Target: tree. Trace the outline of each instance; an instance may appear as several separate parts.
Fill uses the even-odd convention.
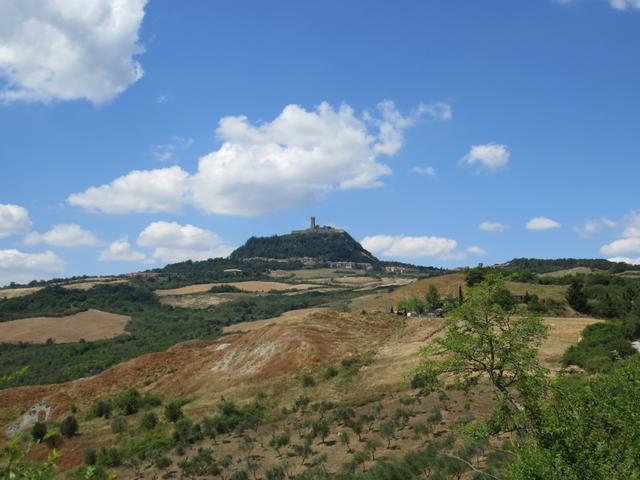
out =
[[[490,278],[470,289],[463,304],[446,318],[445,334],[421,349],[422,362],[417,371],[423,376],[428,389],[433,390],[441,386],[445,376],[457,386],[465,389],[476,383],[482,378],[487,378],[495,389],[498,405],[494,413],[494,428],[500,429],[514,420],[517,413],[523,410],[520,398],[513,390],[519,391],[520,396],[531,400],[541,395],[546,377],[546,371],[539,363],[536,356],[538,347],[546,336],[547,328],[538,317],[528,315],[516,316],[518,309],[513,305],[506,306],[495,301],[504,287],[504,281],[498,278]]]
[[[427,291],[425,302],[427,311],[432,312],[443,307],[443,302],[438,290],[435,285],[430,285],[428,292]]]
[[[71,438],[77,434],[79,426],[78,422],[74,416],[67,416],[62,422],[60,426],[60,434],[67,438]]]
[[[41,422],[36,422],[33,426],[31,430],[31,434],[34,441],[39,442],[43,441],[45,437],[47,434],[47,427],[45,423]]]
[[[552,386],[550,395],[540,412],[537,427],[526,441],[520,444],[516,451],[517,459],[510,467],[509,480],[571,480],[594,479],[625,479],[638,478],[640,470],[640,435],[637,422],[629,420],[640,418],[640,355],[635,355],[617,362],[609,374],[581,378],[561,376]]]
[[[588,313],[588,306],[587,297],[584,292],[582,283],[576,280],[574,280],[570,285],[567,290],[566,299],[569,305],[575,310],[580,313]]]

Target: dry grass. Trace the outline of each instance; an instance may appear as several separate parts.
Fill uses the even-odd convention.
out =
[[[58,343],[76,342],[80,340],[93,341],[119,336],[125,333],[124,328],[131,317],[91,309],[77,314],[60,317],[34,317],[4,322],[0,323],[0,342],[15,343],[21,342],[38,343],[45,343],[49,338]]]
[[[514,282],[506,282],[506,287],[513,295],[524,295],[527,293],[536,295],[541,299],[551,300],[559,302],[565,302],[565,297],[568,286],[562,285],[544,285],[524,283]]]
[[[0,298],[6,298],[4,299],[15,298],[25,296],[36,292],[42,289],[40,287],[32,287],[28,288],[18,288],[4,289],[0,290]]]
[[[261,320],[237,323],[223,328],[223,332],[227,334],[234,333],[238,333],[252,331],[280,322],[286,320],[301,320],[312,314],[326,310],[323,308],[304,308],[306,309],[301,309],[289,311],[277,317]]]
[[[92,278],[81,281],[63,284],[57,284],[65,288],[71,289],[88,290],[97,285],[106,284],[111,284],[126,283],[129,281],[125,279],[107,278]],[[0,299],[5,298],[14,298],[29,295],[42,289],[44,287],[28,287],[24,288],[20,288],[0,289]]]
[[[223,297],[217,294],[194,294],[190,295],[184,295],[162,296],[160,298],[160,303],[180,308],[186,308],[203,309],[229,301],[232,298]]]
[[[548,338],[541,347],[539,352],[539,356],[544,366],[553,371],[559,370],[563,354],[570,346],[576,344],[581,338],[582,331],[589,325],[603,321],[598,319],[583,317],[575,317],[571,318],[563,317],[545,317],[544,322],[550,327]]]
[[[290,284],[278,282],[258,281],[247,281],[243,282],[213,283],[191,285],[179,288],[171,289],[164,289],[156,290],[155,293],[160,297],[176,295],[188,295],[208,292],[212,287],[226,285],[235,287],[245,292],[256,293],[268,292],[272,290],[284,291],[285,290],[306,290],[315,288],[319,285],[311,284]]]

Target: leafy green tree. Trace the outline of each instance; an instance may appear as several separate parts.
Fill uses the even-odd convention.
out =
[[[516,451],[518,456],[509,469],[509,480],[572,480],[595,479],[631,479],[640,477],[640,432],[637,421],[640,416],[640,356],[636,355],[617,363],[609,374],[585,378],[561,377],[553,384],[550,397],[540,412],[537,427]]]
[[[588,300],[586,295],[583,289],[583,285],[580,281],[574,280],[570,285],[567,290],[566,299],[569,305],[575,310],[580,313],[588,313]]]
[[[537,361],[537,349],[546,336],[547,328],[538,317],[524,315],[520,316],[515,306],[505,306],[495,301],[496,296],[504,289],[504,280],[492,278],[470,288],[464,303],[447,317],[444,335],[435,339],[432,343],[422,348],[421,353],[423,360],[417,372],[424,376],[427,387],[433,390],[441,386],[444,376],[460,388],[467,388],[484,378],[488,379],[494,388],[498,402],[493,428],[504,428],[524,409],[519,397],[533,400],[542,394],[547,371]]]
[[[139,392],[135,389],[131,389],[116,398],[114,402],[115,406],[119,410],[121,414],[126,416],[131,415],[137,413],[140,409],[142,405],[142,398]]]

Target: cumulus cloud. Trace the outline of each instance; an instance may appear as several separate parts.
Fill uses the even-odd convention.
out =
[[[434,168],[432,167],[420,167],[416,166],[411,169],[412,174],[413,173],[429,177],[436,177],[436,172]]]
[[[640,257],[636,258],[632,258],[624,256],[620,256],[616,257],[608,258],[609,261],[617,263],[626,263],[632,265],[640,265]]]
[[[152,153],[153,157],[162,162],[169,162],[175,159],[176,153],[186,150],[192,146],[195,141],[191,138],[186,138],[178,136],[172,137],[170,142],[154,146],[151,153]]]
[[[466,249],[466,252],[473,255],[479,256],[483,256],[487,254],[485,250],[480,247],[476,246],[471,246]]]
[[[623,217],[620,223],[623,228],[621,238],[602,246],[600,250],[603,255],[611,255],[615,257],[622,257],[628,254],[635,253],[640,253],[640,213],[633,211]],[[627,257],[624,257],[628,260],[634,260]]]
[[[84,192],[71,195],[68,200],[70,204],[106,213],[151,212],[175,212],[184,203],[193,204],[205,212],[232,215],[256,215],[304,205],[321,198],[332,191],[376,187],[382,184],[381,178],[391,173],[391,168],[380,160],[380,156],[394,156],[403,145],[403,132],[423,117],[428,116],[437,120],[448,116],[444,107],[421,106],[409,115],[403,116],[391,101],[379,104],[377,116],[367,113],[360,118],[348,104],[336,109],[324,102],[311,112],[297,105],[289,105],[271,122],[251,124],[246,116],[227,116],[220,120],[216,133],[222,144],[219,149],[200,158],[197,171],[191,175],[178,167],[146,171],[134,171],[100,187],[92,187]]]
[[[189,174],[177,166],[165,168],[142,171],[135,170],[126,175],[120,177],[108,184],[97,187],[91,187],[84,192],[70,195],[68,199],[68,204],[81,207],[91,211],[97,211],[110,214],[122,214],[134,212],[143,213],[178,212],[185,201],[187,194],[189,182]]]
[[[144,16],[144,8],[147,0],[27,0],[13,1],[0,1],[0,79],[5,80],[0,85],[0,101],[41,101],[86,99],[97,104],[111,100],[143,76],[143,68],[133,57],[144,50],[138,43],[138,32]]]
[[[42,243],[54,246],[70,247],[95,245],[98,241],[96,237],[93,233],[82,229],[79,225],[73,224],[60,224],[54,226],[52,229],[44,233],[33,232],[26,236],[24,242],[28,245],[34,245]]]
[[[610,0],[610,3],[613,8],[620,10],[636,9],[640,10],[640,0]]]
[[[0,204],[0,238],[4,238],[13,235],[20,234],[24,234],[30,231],[32,224],[27,210],[21,206],[10,204]]]
[[[483,231],[495,233],[503,233],[508,229],[508,225],[503,223],[486,221],[479,224],[478,228]]]
[[[457,241],[445,238],[433,236],[419,236],[417,237],[407,236],[376,235],[363,238],[361,242],[364,248],[377,255],[384,257],[399,257],[408,258],[431,257],[442,258],[452,254],[458,246]]]
[[[144,252],[136,251],[126,237],[123,237],[110,244],[106,249],[101,251],[99,256],[99,260],[104,261],[118,261],[142,263],[150,263],[151,261]]]
[[[591,236],[606,228],[612,228],[618,225],[616,222],[606,218],[599,219],[591,219],[586,221],[581,225],[574,226],[574,231],[579,235],[586,238]]]
[[[560,223],[554,220],[544,217],[535,217],[529,221],[526,225],[526,229],[531,230],[540,231],[558,228],[562,227]]]
[[[168,263],[178,262],[188,260],[202,260],[219,257],[226,257],[235,249],[212,231],[200,228],[189,224],[181,225],[174,222],[153,222],[140,233],[137,241],[138,245],[153,248],[153,257]]]
[[[511,154],[507,146],[493,143],[485,144],[472,146],[469,152],[462,158],[462,164],[472,167],[476,167],[478,173],[482,172],[493,173],[506,167],[510,159]]]
[[[26,283],[35,280],[49,279],[56,274],[62,272],[65,267],[65,262],[59,257],[51,251],[47,251],[35,254],[25,253],[15,249],[9,249],[7,250],[0,250],[0,285],[5,285],[11,282],[22,283]]]

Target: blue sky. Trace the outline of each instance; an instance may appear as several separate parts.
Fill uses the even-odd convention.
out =
[[[0,284],[63,275],[124,273],[183,259],[225,254],[251,236],[282,233],[305,225],[310,214],[323,223],[344,227],[379,256],[428,265],[452,266],[502,262],[514,257],[598,257],[640,262],[640,216],[636,190],[640,169],[640,1],[632,0],[341,1],[310,2],[122,0],[40,1],[0,6]]]

